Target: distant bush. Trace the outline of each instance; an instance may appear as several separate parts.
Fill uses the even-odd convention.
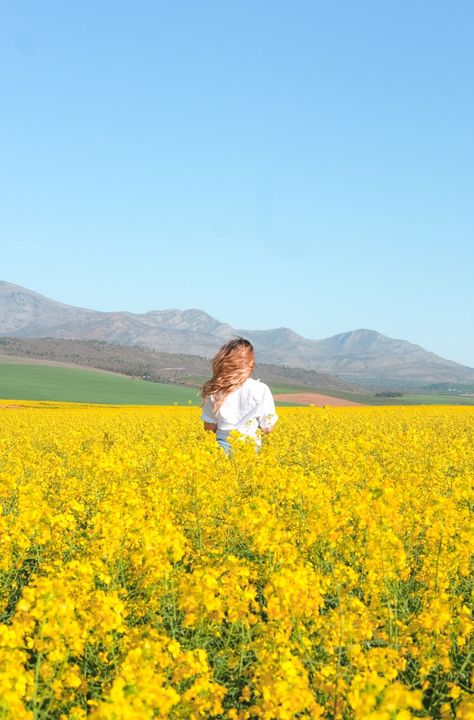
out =
[[[376,398],[377,397],[399,397],[403,396],[403,392],[386,391],[384,392],[379,392],[375,393]]]

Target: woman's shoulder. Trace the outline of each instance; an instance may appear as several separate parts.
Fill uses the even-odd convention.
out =
[[[248,378],[243,385],[242,389],[250,394],[259,400],[262,398],[265,393],[270,388],[265,383],[260,381],[260,379]]]

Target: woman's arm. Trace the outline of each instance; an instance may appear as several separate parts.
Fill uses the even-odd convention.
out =
[[[270,388],[264,384],[264,390],[259,411],[259,415],[258,420],[260,429],[263,434],[268,434],[273,430],[274,426],[278,419],[278,416],[276,412],[274,401]]]
[[[215,433],[217,429],[217,417],[214,411],[213,404],[211,398],[207,398],[203,404],[201,419],[204,423],[204,429],[207,431],[211,431]]]

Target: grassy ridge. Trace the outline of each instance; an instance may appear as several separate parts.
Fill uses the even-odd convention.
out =
[[[210,376],[210,358],[174,353],[164,353],[137,346],[114,345],[106,342],[44,338],[13,338],[0,336],[0,363],[15,363],[19,360],[32,364],[39,360],[41,364],[65,363],[70,367],[81,367],[94,370],[104,370],[132,377],[160,383],[174,383],[198,388]],[[301,386],[306,388],[323,387],[330,395],[333,388],[349,391],[361,389],[330,374],[301,368],[290,368],[277,365],[256,363],[255,376],[270,385]]]

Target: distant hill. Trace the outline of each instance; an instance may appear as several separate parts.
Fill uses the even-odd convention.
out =
[[[235,329],[200,310],[155,310],[141,314],[126,312],[102,312],[70,306],[49,299],[35,292],[7,282],[0,282],[0,335],[27,338],[49,337],[104,341],[120,345],[136,345],[160,352],[210,357],[224,341],[236,335],[243,335],[253,341],[259,362],[307,369],[339,376],[341,381],[374,387],[421,387],[428,384],[443,383],[470,384],[474,383],[474,369],[440,357],[416,345],[403,340],[390,338],[374,330],[360,329],[317,340],[305,338],[287,328],[257,331],[244,329]]]
[[[143,347],[114,345],[101,341],[72,340],[48,338],[22,338],[0,337],[0,363],[24,361],[99,369],[160,383],[171,383],[193,387],[199,387],[211,374],[209,359],[192,355],[161,353]],[[330,374],[316,371],[258,363],[255,369],[254,376],[274,386],[316,389],[328,391],[358,392],[360,389],[357,385],[342,381]]]
[[[320,370],[335,374],[342,380],[378,387],[416,388],[435,383],[452,383],[467,385],[474,383],[474,369],[440,357],[416,345],[403,340],[390,338],[378,332],[367,329],[359,329],[316,341],[308,340],[297,335],[294,339],[288,332],[286,341],[277,346],[274,334],[273,353],[274,362],[284,362],[289,353],[293,351],[297,353],[303,367],[316,367]],[[264,344],[265,338],[262,334],[250,331],[246,334],[252,342],[256,341]],[[266,353],[260,353],[261,358],[266,360]],[[274,333],[277,331],[262,331]]]

